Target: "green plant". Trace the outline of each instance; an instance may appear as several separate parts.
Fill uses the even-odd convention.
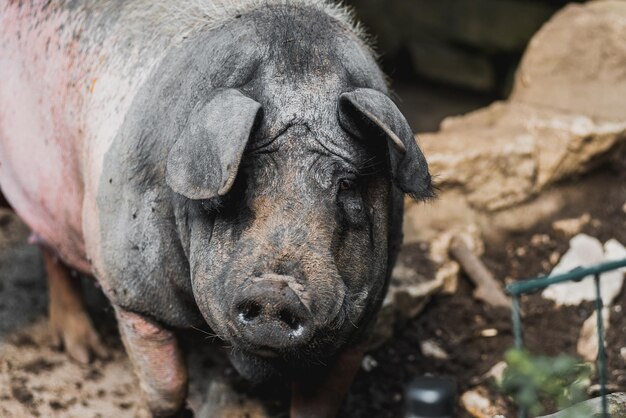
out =
[[[543,412],[543,402],[554,404],[559,410],[569,407],[586,399],[586,390],[590,382],[591,370],[590,366],[573,357],[562,355],[556,357],[534,356],[525,351],[511,348],[505,355],[507,367],[504,373],[501,385],[502,390],[511,397],[520,408],[525,408],[533,417]],[[567,413],[566,418],[588,418],[591,414],[582,407],[570,408]]]

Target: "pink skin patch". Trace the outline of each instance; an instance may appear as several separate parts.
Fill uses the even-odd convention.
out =
[[[65,7],[65,3],[46,0],[0,2],[0,119],[0,188],[17,213],[67,264],[82,271],[96,275],[103,273],[100,256],[100,227],[96,198],[100,180],[103,159],[124,120],[137,91],[167,51],[158,43],[141,44],[141,53],[133,49],[120,53],[121,45],[133,45],[138,32],[130,31],[123,18],[104,27],[97,27],[99,14],[107,13],[107,9],[90,3],[81,4],[73,8]]]
[[[0,186],[15,210],[35,232],[69,263],[82,270],[89,271],[89,265],[86,261],[84,245],[81,238],[83,187],[81,164],[83,148],[82,127],[78,112],[87,88],[82,88],[85,77],[80,73],[85,66],[78,52],[78,41],[72,39],[72,29],[76,23],[67,14],[52,6],[45,8],[36,2],[6,2],[0,11],[0,39],[4,40],[0,48],[0,77],[3,81],[0,86]]]

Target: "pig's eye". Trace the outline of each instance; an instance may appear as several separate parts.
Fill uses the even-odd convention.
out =
[[[339,190],[342,191],[350,191],[355,189],[356,188],[356,184],[353,180],[347,179],[341,179],[339,182]]]
[[[338,183],[337,203],[346,220],[351,224],[355,225],[360,224],[363,220],[363,204],[357,181],[349,179],[341,179]]]

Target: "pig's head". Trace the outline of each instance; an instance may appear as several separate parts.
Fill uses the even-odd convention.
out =
[[[247,377],[257,379],[279,372],[321,362],[370,325],[382,298],[388,277],[389,242],[393,193],[399,189],[418,198],[429,197],[431,189],[427,164],[404,117],[388,97],[377,90],[361,88],[340,94],[334,103],[336,124],[342,135],[332,141],[320,136],[305,123],[289,125],[273,138],[260,138],[255,132],[264,116],[261,104],[234,89],[219,89],[195,107],[182,134],[169,153],[167,168],[167,182],[174,191],[186,199],[187,214],[185,224],[194,296],[204,317],[218,335],[232,344],[234,364]]]

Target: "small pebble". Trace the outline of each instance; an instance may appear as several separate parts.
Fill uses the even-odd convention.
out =
[[[375,368],[378,366],[378,362],[370,355],[365,355],[362,360],[361,366],[366,372],[370,372]]]
[[[531,244],[534,246],[538,246],[544,244],[548,244],[550,241],[550,237],[546,234],[536,234],[531,237]]]
[[[480,332],[480,335],[483,337],[494,337],[498,335],[498,330],[493,328],[488,328],[490,329],[485,329]]]
[[[502,361],[501,361],[497,363],[485,374],[486,377],[491,378],[492,378],[499,384],[501,383],[504,375],[504,372],[507,366],[506,362]]]
[[[571,236],[578,234],[586,224],[587,224],[591,221],[591,217],[587,212],[578,218],[563,219],[558,221],[556,221],[552,224],[552,228],[556,231],[560,232],[566,235]]]
[[[558,262],[561,256],[559,252],[557,251],[551,253],[550,258],[549,260],[552,265],[556,265]]]
[[[490,400],[477,390],[471,390],[464,393],[461,397],[461,405],[473,416],[479,418],[491,418],[493,415],[494,406],[491,404]]]
[[[421,343],[421,350],[424,356],[433,358],[441,360],[447,360],[449,357],[447,353],[433,340],[426,340]]]

